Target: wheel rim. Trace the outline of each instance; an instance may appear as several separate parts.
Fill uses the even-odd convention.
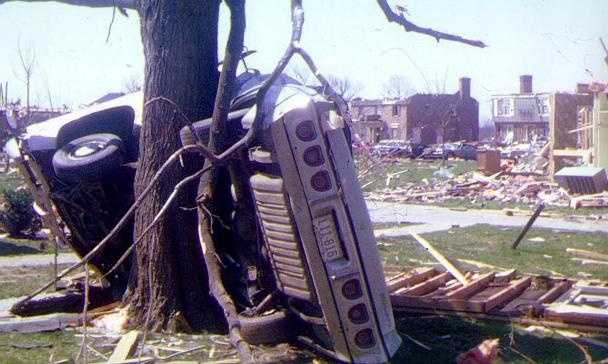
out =
[[[70,151],[69,157],[73,159],[79,159],[87,157],[92,155],[98,152],[106,147],[107,143],[103,141],[98,140],[94,140],[81,144],[80,144]]]

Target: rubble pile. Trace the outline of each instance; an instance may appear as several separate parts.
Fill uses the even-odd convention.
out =
[[[506,203],[536,204],[542,202],[548,205],[565,207],[569,206],[571,198],[566,190],[562,188],[556,183],[546,181],[546,177],[517,175],[503,175],[487,177],[475,172],[469,172],[450,178],[442,178],[444,174],[438,173],[432,179],[425,179],[420,183],[407,183],[397,187],[373,191],[368,193],[366,198],[372,200],[403,202],[439,203],[452,199],[467,200],[472,203],[487,201],[494,201]]]

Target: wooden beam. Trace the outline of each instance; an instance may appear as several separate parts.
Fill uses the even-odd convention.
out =
[[[511,285],[489,297],[485,301],[485,311],[487,312],[518,295],[530,285],[532,281],[532,277],[524,277],[517,281],[514,281]]]
[[[426,240],[417,234],[413,232],[409,233],[417,240],[419,244],[423,246],[438,262],[459,281],[464,284],[467,284],[468,282],[466,278],[455,265],[451,262],[438,251]]]
[[[535,301],[539,304],[546,304],[552,302],[559,297],[569,289],[572,284],[568,281],[564,281],[559,283],[554,286],[548,291]]]
[[[432,278],[418,284],[412,287],[397,293],[403,295],[411,295],[418,296],[426,294],[431,292],[435,290],[444,284],[451,279],[452,279],[452,275],[448,272],[444,272]]]
[[[404,277],[400,277],[392,281],[387,282],[387,288],[389,293],[396,291],[401,288],[410,286],[415,285],[429,278],[438,274],[437,270],[432,267],[428,267],[412,275]]]
[[[139,336],[139,332],[136,330],[132,330],[123,335],[119,341],[112,354],[108,360],[108,364],[112,364],[123,363],[134,353],[138,340]]]
[[[553,156],[570,157],[587,157],[588,154],[591,153],[591,150],[579,149],[554,149],[553,152]]]
[[[566,251],[571,254],[577,257],[582,258],[592,259],[593,260],[608,261],[608,256],[607,254],[603,254],[591,251],[584,250],[571,248],[567,248]]]
[[[467,284],[465,284],[461,287],[453,291],[446,294],[444,298],[450,299],[454,299],[458,298],[463,299],[469,297],[478,292],[484,289],[493,279],[495,275],[494,271],[483,275],[476,279],[471,281]]]

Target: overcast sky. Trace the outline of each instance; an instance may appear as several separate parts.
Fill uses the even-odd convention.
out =
[[[347,76],[363,85],[362,96],[380,97],[383,83],[393,74],[405,75],[416,90],[424,93],[445,87],[448,92],[456,92],[458,76],[472,77],[472,94],[480,102],[482,118],[488,118],[490,94],[515,92],[518,88],[518,75],[526,73],[534,75],[534,91],[572,91],[577,82],[608,81],[608,70],[598,38],[602,37],[608,42],[608,0],[432,0],[401,1],[408,8],[410,20],[420,25],[483,40],[490,47],[481,49],[446,41],[438,42],[427,36],[404,32],[400,27],[388,23],[374,0],[305,0],[306,15],[303,42],[324,73]],[[136,13],[130,13],[130,17],[117,16],[108,43],[105,38],[112,16],[112,9],[89,9],[51,3],[11,3],[0,6],[0,82],[9,81],[9,98],[24,98],[25,88],[18,78],[20,71],[17,47],[35,52],[36,66],[33,81],[33,102],[48,106],[47,89],[51,93],[54,105],[66,104],[73,107],[90,102],[108,92],[122,90],[129,79],[141,79],[144,62]],[[290,34],[289,0],[248,0],[246,46],[259,52],[248,60],[248,64],[267,72],[276,64],[286,45]],[[226,10],[222,8],[222,42],[226,37]]]

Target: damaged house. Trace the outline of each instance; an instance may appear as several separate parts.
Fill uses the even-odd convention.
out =
[[[391,139],[410,140],[416,143],[433,144],[437,143],[461,141],[478,141],[479,127],[479,104],[471,95],[470,90],[471,82],[469,78],[464,77],[459,80],[459,91],[453,94],[416,94],[404,99],[394,99],[372,100],[354,99],[350,104],[353,123],[353,131],[365,143],[374,144],[383,139]]]
[[[520,88],[519,93],[496,95],[491,96],[492,120],[495,126],[497,140],[502,143],[509,144],[516,142],[526,143],[539,138],[547,138],[549,134],[550,98],[550,93],[533,93],[531,75],[522,75],[520,78]]]

